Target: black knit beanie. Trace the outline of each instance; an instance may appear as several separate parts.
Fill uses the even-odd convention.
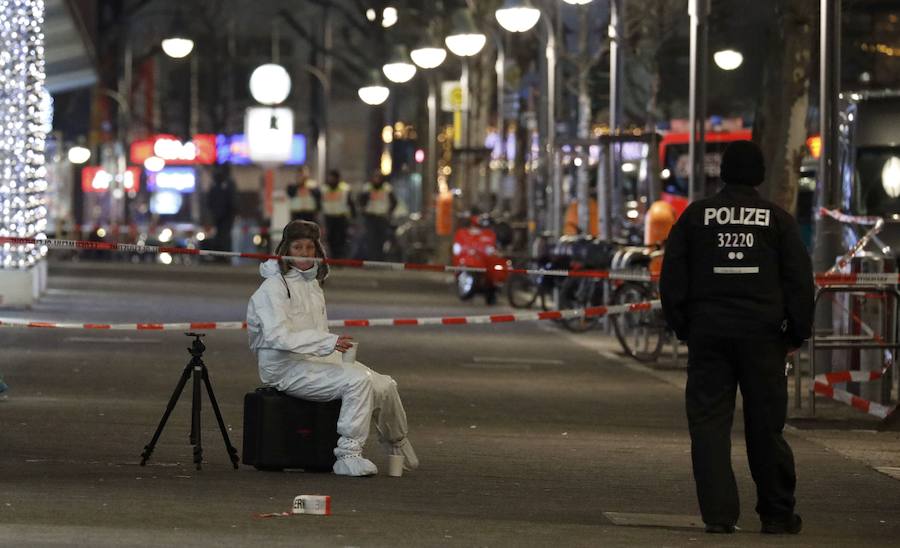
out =
[[[721,180],[727,184],[738,184],[756,186],[762,183],[765,177],[765,165],[762,151],[755,143],[745,140],[739,140],[728,145],[722,156],[720,174]]]

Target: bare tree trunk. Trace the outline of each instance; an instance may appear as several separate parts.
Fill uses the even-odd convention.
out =
[[[806,136],[806,122],[811,66],[811,53],[816,7],[814,0],[785,0],[774,3],[776,25],[769,40],[762,96],[755,118],[754,139],[762,148],[767,166],[766,179],[761,188],[761,193],[791,213],[795,212],[798,189],[798,181]]]

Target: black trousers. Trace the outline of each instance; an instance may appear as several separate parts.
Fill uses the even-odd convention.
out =
[[[389,216],[365,214],[364,221],[366,245],[366,251],[365,258],[369,260],[374,260],[378,261],[384,259],[384,245],[390,235],[391,226]]]
[[[786,343],[780,341],[698,336],[689,338],[688,379],[686,389],[686,407],[691,439],[692,464],[701,513],[705,524],[735,524],[740,512],[738,491],[731,463],[731,431],[735,406],[736,388],[740,387],[743,400],[745,435],[750,469],[757,489],[757,512],[762,520],[784,520],[793,514],[796,480],[793,454],[782,434],[786,417],[787,391],[785,372]]]
[[[330,253],[332,258],[344,258],[347,238],[348,226],[349,222],[347,216],[339,216],[325,215],[325,225],[329,248]]]

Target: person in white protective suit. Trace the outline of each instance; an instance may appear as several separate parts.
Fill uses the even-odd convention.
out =
[[[324,296],[321,286],[327,276],[328,266],[314,261],[269,260],[261,264],[260,272],[265,280],[251,298],[247,309],[247,323],[250,347],[257,357],[261,382],[289,395],[311,401],[342,400],[337,429],[339,440],[334,452],[337,460],[333,468],[335,474],[353,476],[377,475],[377,466],[361,455],[373,417],[380,442],[388,454],[402,454],[406,470],[414,469],[420,464],[407,437],[407,418],[398,393],[396,382],[389,376],[379,374],[359,362],[343,363],[341,354],[351,348],[351,337],[329,333]],[[317,223],[298,220],[290,223],[284,228],[282,240],[275,253],[284,256],[325,258]]]

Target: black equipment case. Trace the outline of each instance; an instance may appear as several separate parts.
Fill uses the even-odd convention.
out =
[[[342,401],[314,402],[291,397],[271,387],[262,387],[244,395],[243,447],[243,463],[261,470],[282,470],[286,468],[296,468],[312,471],[330,472],[336,459],[333,452],[338,440],[336,426]]]

